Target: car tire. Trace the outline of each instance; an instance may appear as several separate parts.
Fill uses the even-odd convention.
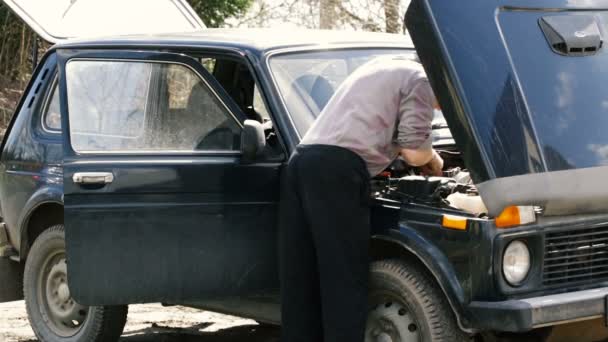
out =
[[[401,260],[384,260],[373,263],[371,267],[370,288],[370,306],[365,335],[365,342],[378,341],[391,341],[406,342],[410,341],[433,342],[451,342],[470,341],[470,337],[459,328],[452,310],[444,295],[427,273],[418,264],[410,264]]]
[[[67,284],[67,266],[65,262],[65,235],[63,225],[55,225],[44,231],[35,241],[30,251],[26,262],[24,274],[24,294],[28,318],[35,334],[41,342],[106,342],[117,341],[122,333],[126,323],[128,306],[87,307],[79,305],[71,298]]]

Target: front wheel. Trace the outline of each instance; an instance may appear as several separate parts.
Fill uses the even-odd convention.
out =
[[[370,310],[368,317],[365,335],[365,342],[453,342],[470,341],[468,335],[461,331],[458,326],[453,312],[443,294],[425,272],[416,265],[407,263],[400,260],[386,260],[373,263],[371,268],[370,289]]]
[[[71,296],[67,281],[67,271],[65,245],[65,235],[63,225],[57,225],[47,229],[37,238],[32,247],[27,260],[24,273],[24,293],[27,312],[31,327],[38,338],[42,342],[106,342],[117,341],[122,333],[126,322],[128,306],[89,307],[78,304]]]

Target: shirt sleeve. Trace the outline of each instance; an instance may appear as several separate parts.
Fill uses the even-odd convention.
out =
[[[402,95],[399,107],[399,119],[397,127],[396,142],[400,147],[408,149],[427,149],[432,147],[432,123],[434,112],[435,97],[431,87],[427,79],[421,79],[412,87],[409,93]]]

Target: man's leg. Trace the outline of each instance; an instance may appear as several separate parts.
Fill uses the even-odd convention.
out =
[[[322,342],[322,323],[317,260],[311,233],[303,214],[302,207],[295,184],[297,176],[294,172],[294,164],[299,156],[295,155],[284,171],[281,188],[279,227],[279,248],[281,291],[282,311],[282,342]]]
[[[369,249],[370,230],[369,215],[369,177],[364,164],[357,155],[347,150],[325,149],[320,148],[318,154],[312,153],[304,154],[300,170],[302,201],[313,232],[313,237],[317,253],[321,289],[324,337],[325,342],[363,342],[368,306]]]

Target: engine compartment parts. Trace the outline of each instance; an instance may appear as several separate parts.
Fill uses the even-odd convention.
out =
[[[432,202],[441,190],[449,186],[449,183],[453,181],[452,179],[443,177],[427,177],[414,175],[403,177],[397,180],[397,191],[405,196],[409,196],[416,199],[426,202]]]
[[[477,217],[485,217],[487,210],[474,184],[473,184],[469,173],[457,167],[446,170],[443,177],[427,177],[417,174],[411,174],[398,178],[392,178],[387,175],[376,181],[377,197],[384,197],[404,202],[424,204],[436,207],[458,210]]]
[[[470,193],[463,193],[457,192],[449,195],[446,199],[449,204],[455,208],[464,210],[477,216],[487,213],[488,211],[480,196],[478,194]]]
[[[398,158],[382,173],[372,181],[374,197],[388,199],[403,202],[420,204],[454,211],[455,214],[470,217],[487,218],[488,211],[469,173],[465,168],[461,153],[457,150],[445,148],[437,151],[444,160],[445,168],[442,177],[425,177],[421,169],[408,165],[403,159]],[[455,226],[462,227],[461,222]],[[447,219],[447,223],[453,223]]]

